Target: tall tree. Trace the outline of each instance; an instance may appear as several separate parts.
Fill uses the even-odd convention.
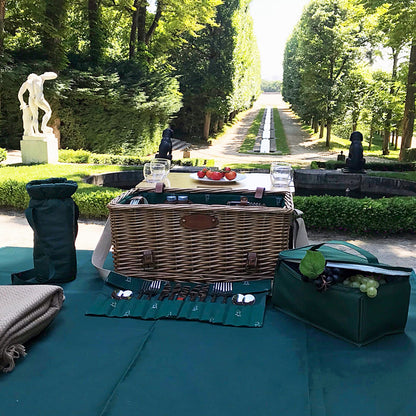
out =
[[[4,24],[5,18],[6,4],[6,0],[0,0],[0,57],[3,53],[4,49]]]
[[[300,106],[308,117],[315,116],[321,116],[327,127],[326,146],[330,146],[332,124],[340,114],[342,107],[342,83],[353,66],[359,44],[362,42],[360,22],[356,21],[357,16],[346,1],[340,0],[313,0],[304,11],[298,26],[298,39],[297,58],[300,63],[301,83],[301,99],[303,103]]]
[[[414,130],[415,116],[416,78],[416,2],[407,0],[396,0],[392,1],[380,0],[359,0],[359,2],[365,6],[369,12],[377,13],[381,16],[380,21],[381,28],[385,31],[387,40],[385,46],[390,46],[400,44],[405,45],[409,45],[410,49],[408,64],[409,69],[407,78],[406,95],[403,122],[403,130],[400,154],[399,158],[402,160],[406,151],[411,145]]]

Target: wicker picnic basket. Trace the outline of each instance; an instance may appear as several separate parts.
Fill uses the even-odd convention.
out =
[[[157,279],[200,282],[223,281],[241,281],[273,278],[277,257],[280,251],[288,249],[289,237],[293,211],[293,200],[290,192],[266,192],[257,200],[259,191],[212,189],[179,189],[169,188],[161,192],[156,189],[138,188],[126,192],[111,201],[109,205],[112,239],[114,268],[116,272],[127,276],[149,279]],[[167,195],[188,195],[190,203],[169,204],[165,202]],[[247,205],[227,205],[227,201],[239,198]],[[145,204],[132,204],[132,198],[139,198],[144,197]]]

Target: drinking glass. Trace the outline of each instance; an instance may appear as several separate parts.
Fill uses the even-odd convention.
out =
[[[159,158],[155,158],[150,161],[151,165],[158,163],[164,164],[165,165],[165,169],[167,173],[169,173],[171,166],[171,162],[169,159]]]
[[[162,182],[165,178],[167,174],[166,165],[167,164],[161,163],[152,163],[151,161],[150,165],[150,169],[153,183],[154,182]]]
[[[287,163],[277,162],[272,162],[270,168],[270,176],[271,182],[273,187],[289,187],[292,181],[292,170],[291,165]]]
[[[145,163],[143,167],[143,171],[144,179],[148,182],[163,182],[165,178],[167,175],[166,165],[161,163]]]

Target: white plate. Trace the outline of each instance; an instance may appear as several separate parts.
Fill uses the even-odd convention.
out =
[[[206,177],[200,178],[198,177],[197,173],[193,173],[189,176],[193,179],[202,182],[214,184],[232,183],[239,182],[245,179],[247,175],[237,173],[237,175],[235,179],[231,180],[229,180],[224,177],[220,180],[216,180],[210,179]]]

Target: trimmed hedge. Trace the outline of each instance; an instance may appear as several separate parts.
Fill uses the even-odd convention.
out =
[[[348,233],[364,235],[365,234],[383,234],[416,233],[416,198],[412,197],[399,197],[375,199],[368,198],[358,199],[334,196],[311,196],[307,197],[299,196],[294,196],[294,206],[304,212],[303,218],[304,218],[307,229],[344,231]]]
[[[59,162],[64,163],[85,163],[103,165],[117,165],[134,166],[141,165],[153,159],[153,157],[147,157],[131,156],[107,154],[97,154],[82,150],[62,149],[64,150],[59,150]],[[214,166],[214,160],[208,159],[189,158],[187,159],[172,160],[172,164],[179,166]]]
[[[416,162],[369,162],[365,164],[365,169],[376,171],[394,171],[392,172],[416,171]],[[311,162],[311,168],[313,169],[320,168],[328,170],[335,170],[341,168],[345,168],[346,164],[342,162],[334,160],[330,160],[328,161],[315,161]]]

